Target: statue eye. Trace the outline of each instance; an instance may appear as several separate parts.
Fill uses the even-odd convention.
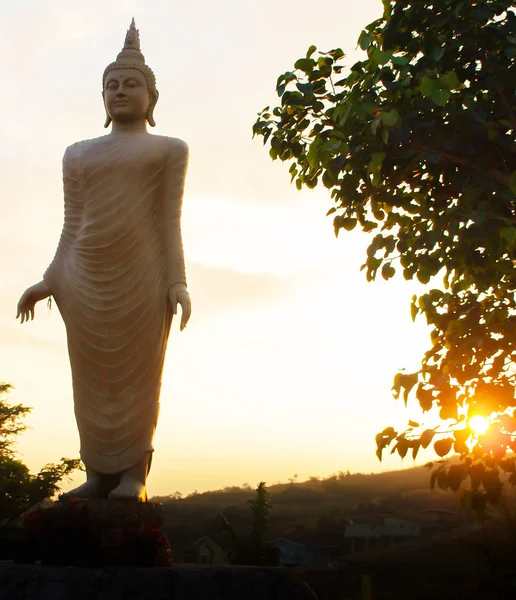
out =
[[[115,89],[118,87],[118,83],[115,81],[111,80],[111,82],[110,80],[106,86],[106,89]]]
[[[129,87],[136,87],[139,85],[140,85],[138,81],[134,79],[130,79],[126,81],[126,85]]]

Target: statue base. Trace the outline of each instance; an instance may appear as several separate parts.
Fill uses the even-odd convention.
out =
[[[163,510],[161,504],[140,502],[133,500],[86,500],[74,498],[64,498],[47,508],[38,508],[23,516],[24,537],[17,562],[32,563],[39,561],[45,565],[87,567],[110,566],[169,566],[171,553],[168,538],[161,528],[163,523]]]

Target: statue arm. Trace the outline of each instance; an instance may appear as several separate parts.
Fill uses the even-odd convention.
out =
[[[26,289],[18,302],[16,318],[20,317],[20,323],[34,319],[35,304],[51,295],[55,296],[58,289],[60,276],[58,274],[61,269],[61,265],[75,237],[80,221],[80,205],[78,193],[78,183],[77,170],[75,166],[76,162],[71,156],[71,148],[68,148],[63,158],[63,175],[65,202],[65,217],[63,229],[56,253],[52,262],[44,274],[43,280]]]
[[[64,202],[64,222],[60,238],[54,258],[44,274],[43,280],[52,294],[54,292],[62,265],[76,237],[80,225],[82,209],[79,186],[79,177],[77,159],[74,146],[67,148],[63,157],[63,180]]]
[[[170,146],[168,152],[165,175],[165,181],[163,201],[162,228],[162,239],[169,301],[171,305],[173,314],[177,314],[177,306],[180,305],[182,310],[180,329],[184,329],[191,315],[191,303],[187,288],[184,254],[182,241],[181,222],[182,203],[188,160],[188,146],[180,140],[175,140]]]
[[[177,286],[187,286],[181,227],[182,202],[188,161],[188,146],[183,141],[175,140],[168,151],[168,158],[166,167],[163,203],[163,220],[162,224],[163,238],[162,242],[165,260],[165,265],[168,289]]]

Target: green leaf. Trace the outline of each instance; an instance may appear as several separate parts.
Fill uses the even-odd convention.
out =
[[[316,63],[312,58],[301,58],[296,61],[294,67],[299,70],[303,71],[304,73],[308,75],[312,72],[314,67]]]
[[[376,152],[378,153],[373,153],[371,156],[371,160],[369,164],[369,170],[372,172],[380,169],[383,162],[386,156],[386,152]]]
[[[390,263],[385,263],[382,267],[382,272],[381,270],[382,277],[386,280],[390,279],[391,278],[395,275],[395,270]]]
[[[437,62],[443,57],[444,53],[444,47],[440,46],[441,47],[436,47],[431,51],[431,55],[433,59]]]
[[[512,226],[510,227],[505,227],[501,229],[501,235],[504,241],[506,241],[508,247],[512,252],[516,246],[516,227]]]
[[[514,195],[515,194],[516,196],[516,170],[511,173],[511,174],[509,182],[510,188]]]
[[[437,91],[439,88],[436,80],[430,78],[430,77],[426,75],[422,78],[421,85],[421,92],[423,96],[427,97],[431,97],[435,91]]]
[[[391,126],[395,125],[399,118],[398,110],[394,109],[390,110],[392,111],[383,111],[381,115],[382,120],[385,125]]]
[[[422,447],[422,448],[426,449],[430,444],[436,432],[432,429],[426,429],[421,435],[419,440]]]
[[[319,164],[319,160],[317,155],[318,153],[318,146],[319,146],[318,142],[319,138],[317,138],[310,146],[309,150],[306,157],[309,165],[312,168],[316,168]]]
[[[373,52],[370,58],[371,65],[377,65],[381,66],[386,64],[391,59],[392,55],[392,51],[383,51],[378,47],[376,47]]]
[[[419,451],[420,447],[421,447],[420,443],[416,442],[412,442],[412,456],[413,460],[415,460]]]
[[[367,233],[378,227],[377,223],[370,221],[365,221],[362,225],[362,230]]]
[[[447,455],[451,451],[453,444],[453,438],[445,438],[440,440],[439,440],[434,443],[434,449],[438,456],[443,457]]]
[[[432,390],[423,388],[420,384],[416,393],[417,398],[422,410],[425,412],[431,410],[433,403],[433,397]]]
[[[424,268],[420,268],[417,272],[416,275],[418,280],[423,284],[427,284],[430,280],[431,276],[429,272],[429,271]]]
[[[329,51],[328,54],[336,61],[341,58],[345,56],[344,52],[343,51],[341,48],[336,48]]]
[[[373,38],[372,33],[364,31],[363,30],[359,38],[358,42],[362,50],[366,50],[369,46],[371,44],[372,38]]]
[[[447,474],[445,470],[438,470],[437,473],[437,483],[440,489],[444,491],[448,489],[448,479]]]
[[[394,56],[390,59],[395,65],[400,66],[406,66],[410,61],[410,57],[406,55],[404,56]]]
[[[307,51],[306,56],[306,57],[308,60],[317,49],[315,45],[311,45]]]
[[[396,448],[400,457],[403,458],[405,457],[409,448],[409,442],[406,438],[401,437],[398,441]]]
[[[403,396],[404,402],[406,406],[408,402],[408,398],[409,394],[413,387],[417,384],[418,380],[418,373],[414,373],[412,374],[408,374],[403,376],[402,381],[402,386],[405,390]]]
[[[447,103],[451,95],[449,91],[440,89],[436,89],[432,94],[431,97],[434,102],[438,105],[441,106],[445,106]]]
[[[461,87],[461,83],[454,71],[448,71],[439,78],[438,82],[441,89],[450,90],[456,90]]]
[[[418,306],[414,303],[411,303],[410,310],[411,318],[413,322],[414,322],[419,311],[419,310]]]
[[[357,223],[357,219],[353,218],[342,218],[341,222],[342,226],[346,231],[350,231],[354,229],[356,227]]]

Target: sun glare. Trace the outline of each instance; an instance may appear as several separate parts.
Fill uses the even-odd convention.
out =
[[[477,415],[469,419],[468,424],[470,429],[475,433],[479,435],[484,435],[489,427],[489,422],[487,418]]]

